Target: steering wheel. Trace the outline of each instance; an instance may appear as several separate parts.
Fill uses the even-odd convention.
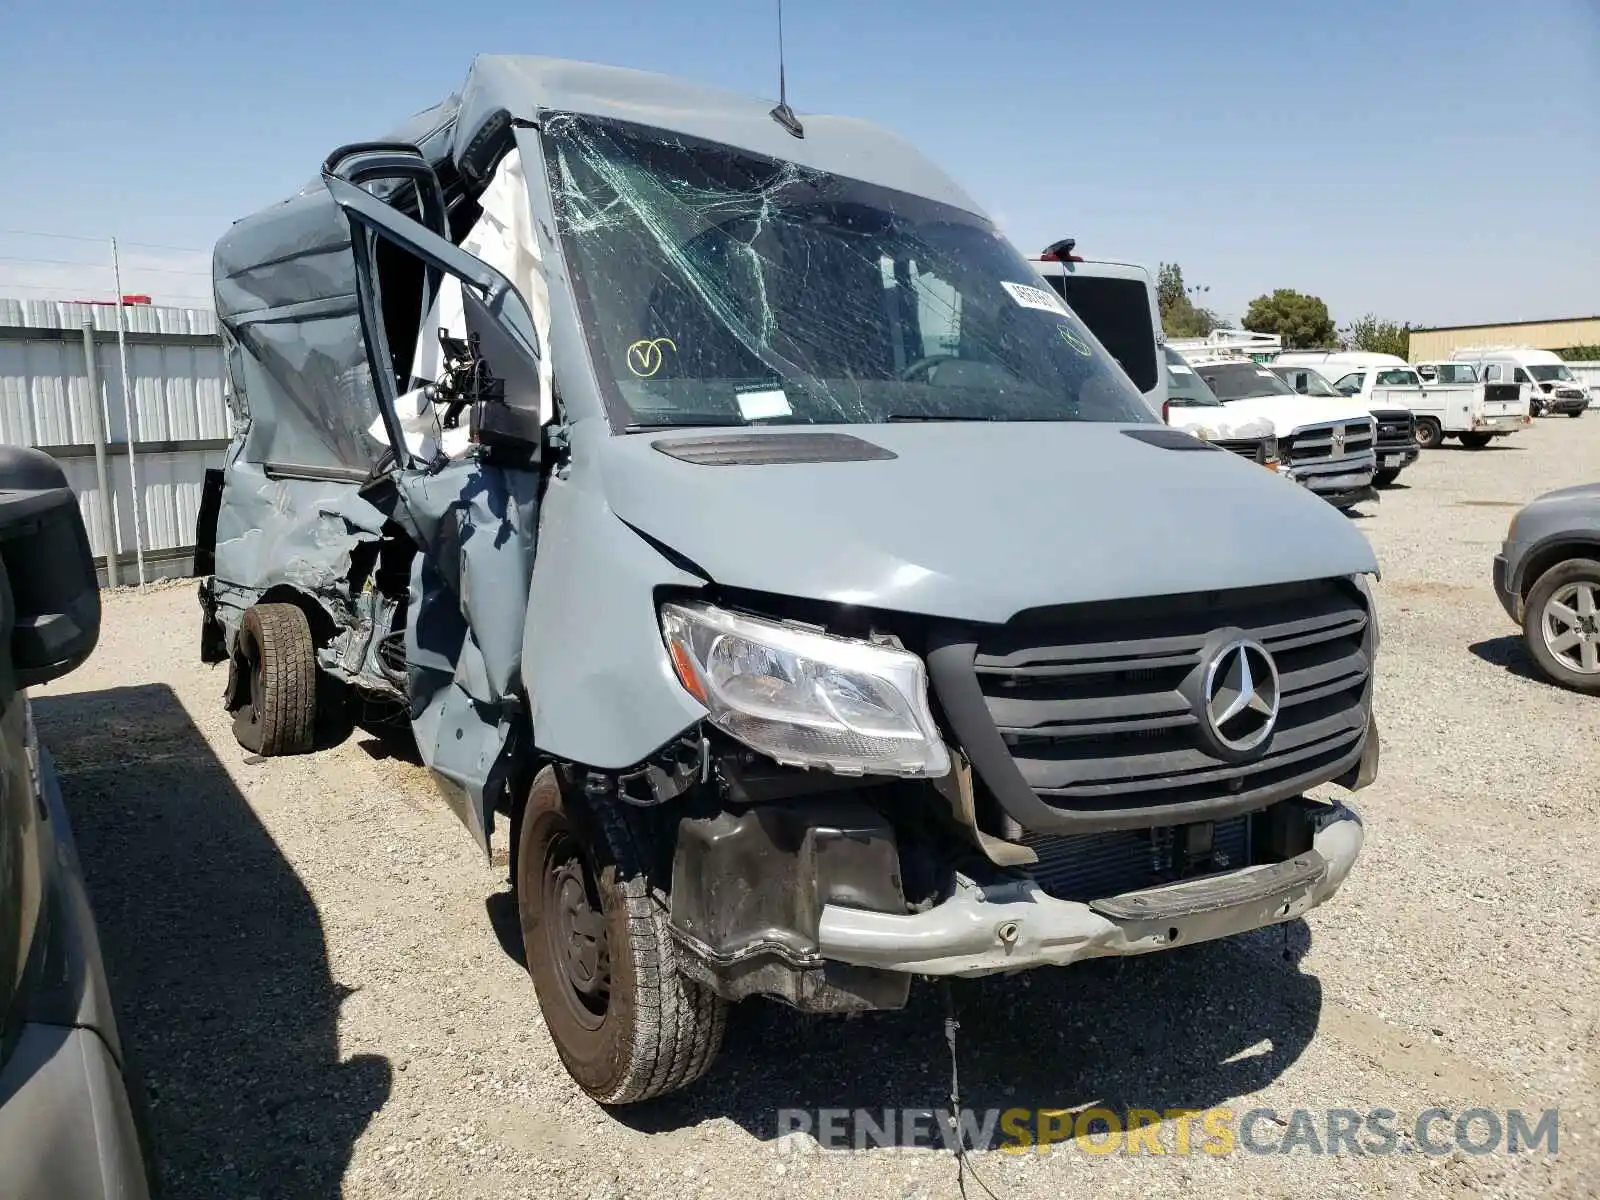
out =
[[[909,381],[917,374],[929,371],[934,367],[944,362],[951,361],[960,361],[960,355],[942,353],[926,356],[918,359],[910,364],[898,373],[898,377],[904,381]]]

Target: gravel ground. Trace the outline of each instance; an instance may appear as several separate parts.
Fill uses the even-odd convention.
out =
[[[777,1141],[779,1108],[942,1106],[950,1083],[938,992],[919,988],[907,1012],[853,1020],[805,1020],[775,1005],[742,1005],[713,1075],[677,1098],[611,1115],[588,1102],[561,1071],[522,967],[502,852],[486,863],[400,743],[365,733],[305,759],[255,760],[235,745],[220,705],[223,674],[199,666],[192,583],[109,595],[102,643],[88,665],[35,697],[38,722],[63,776],[130,1050],[146,1079],[171,1196],[412,1197],[957,1196],[956,1161],[938,1148],[783,1154]],[[1047,1153],[977,1155],[976,1171],[999,1196],[1301,1195],[1595,1195],[1600,1176],[1597,1116],[1600,908],[1594,888],[1600,703],[1540,683],[1490,588],[1489,563],[1513,509],[1543,490],[1590,479],[1600,455],[1600,414],[1544,420],[1503,446],[1430,452],[1359,519],[1383,566],[1378,709],[1385,749],[1379,782],[1357,800],[1368,821],[1367,851],[1338,899],[1287,929],[1150,957],[960,985],[962,1098],[969,1107],[1321,1108],[1391,1108],[1408,1120],[1428,1107],[1561,1109],[1559,1154],[1103,1156],[1069,1145]]]

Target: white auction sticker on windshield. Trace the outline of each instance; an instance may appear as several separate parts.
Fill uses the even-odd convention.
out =
[[[1169,372],[1175,374],[1193,374],[1192,370],[1189,366],[1172,363],[1166,365]]]
[[[783,389],[767,389],[737,393],[736,399],[742,417],[748,421],[792,415],[792,408]]]
[[[1273,372],[1259,368],[1256,372],[1259,377],[1270,379],[1275,377]]]
[[[1001,280],[1001,285],[1019,306],[1058,314],[1065,311],[1065,305],[1052,292],[1028,285]]]

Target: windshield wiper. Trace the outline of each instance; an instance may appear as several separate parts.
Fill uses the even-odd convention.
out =
[[[937,414],[900,412],[888,414],[884,419],[889,422],[992,422],[1006,419],[999,416],[969,414]]]
[[[625,426],[624,432],[648,432],[684,428],[707,427],[745,427],[756,428],[773,425],[811,424],[810,419],[799,416],[743,418],[735,414],[719,413],[680,413],[673,415],[671,419],[637,422]]]

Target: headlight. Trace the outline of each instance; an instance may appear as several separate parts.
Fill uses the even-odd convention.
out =
[[[737,740],[785,765],[825,768],[843,774],[882,774],[913,777],[941,777],[950,770],[950,759],[928,708],[926,669],[918,656],[896,648],[799,629],[698,604],[664,604],[660,621],[673,664],[682,685],[708,709],[711,722]]]

